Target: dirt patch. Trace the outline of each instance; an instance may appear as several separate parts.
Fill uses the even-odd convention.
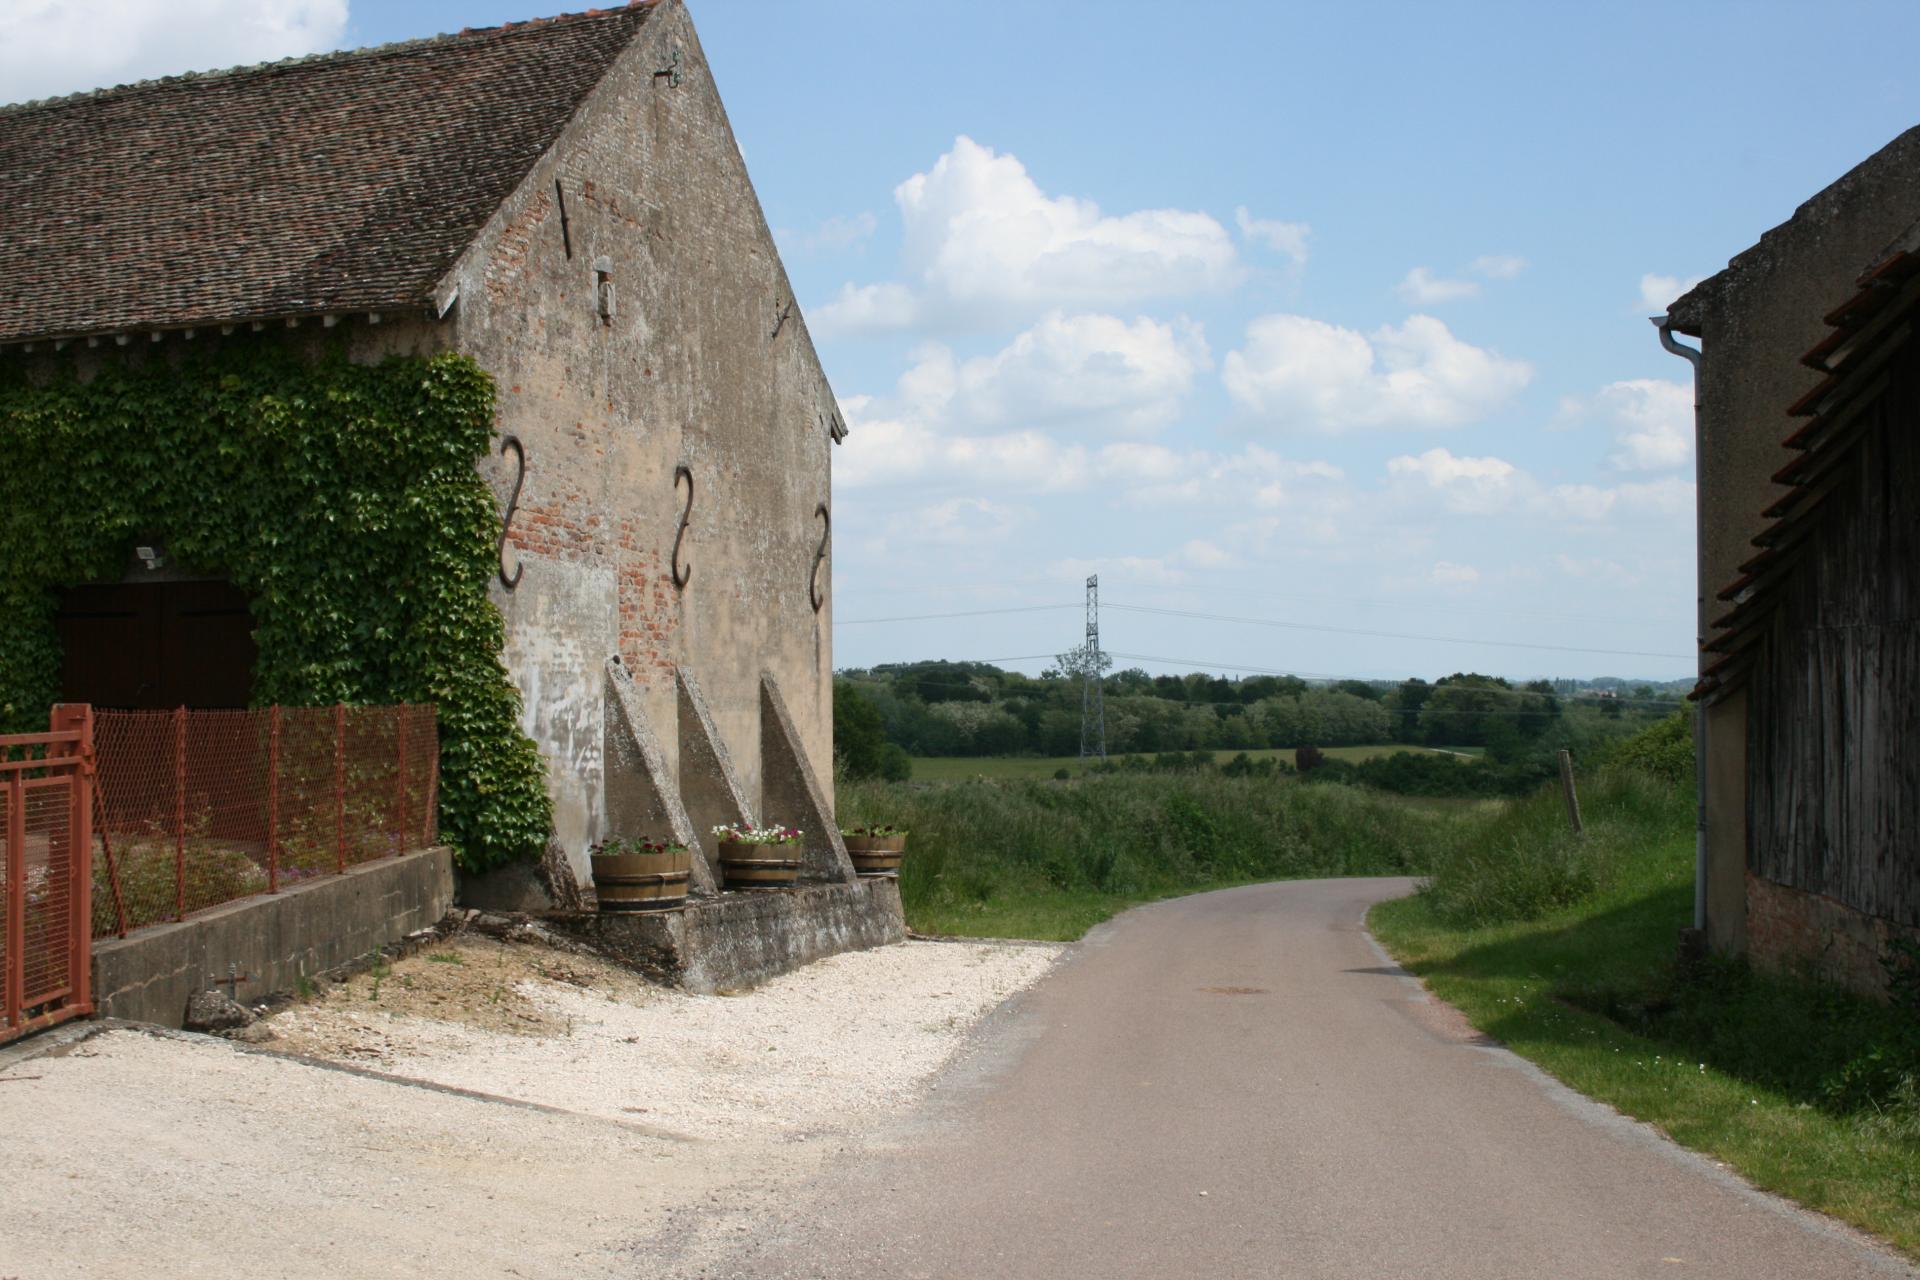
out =
[[[465,933],[394,962],[378,964],[284,1010],[267,1024],[276,1033],[273,1048],[322,1058],[379,1061],[392,1055],[394,1023],[425,1019],[497,1035],[547,1037],[567,1034],[567,1019],[545,995],[556,990],[590,992],[611,1000],[642,1004],[655,990],[629,971],[595,957],[571,953],[535,943],[507,942]]]

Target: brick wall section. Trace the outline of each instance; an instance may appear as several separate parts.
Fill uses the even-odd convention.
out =
[[[1884,996],[1887,982],[1882,960],[1890,943],[1897,937],[1920,939],[1920,930],[1906,929],[1886,920],[1856,911],[1830,898],[1798,890],[1749,874],[1747,878],[1747,938],[1751,962],[1758,968],[1809,977],[1869,995]]]

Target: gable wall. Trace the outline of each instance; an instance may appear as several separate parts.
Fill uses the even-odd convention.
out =
[[[823,526],[814,509],[830,497],[827,422],[835,406],[796,307],[773,335],[791,293],[690,22],[680,4],[666,2],[450,274],[452,345],[476,357],[500,382],[500,430],[523,441],[528,464],[510,539],[524,574],[516,591],[493,588],[508,623],[508,664],[525,697],[524,725],[548,759],[559,841],[582,876],[587,845],[604,834],[605,661],[620,654],[671,767],[679,760],[674,665],[696,677],[751,803],[759,803],[760,672],[776,676],[815,771],[831,795],[831,603],[813,611],[807,582]],[[673,479],[680,463],[692,469],[696,493],[681,560],[693,570],[684,592],[672,586],[670,560],[687,490]],[[610,324],[598,316],[595,261],[610,264],[616,303]],[[515,464],[498,456],[483,466],[505,505]],[[678,49],[681,84],[655,77]],[[831,556],[818,576],[823,595],[830,591]]]
[[[1815,197],[1673,310],[1688,331],[1698,333],[1702,350],[1696,436],[1701,477],[1702,581],[1710,618],[1718,618],[1729,606],[1715,598],[1755,553],[1750,540],[1764,528],[1763,511],[1786,492],[1769,478],[1792,457],[1780,444],[1796,424],[1785,409],[1818,382],[1818,375],[1798,363],[1800,356],[1829,334],[1823,316],[1852,293],[1859,275],[1882,259],[1888,245],[1920,216],[1920,133],[1919,129],[1910,131]],[[1716,951],[1742,951],[1747,946],[1747,725],[1746,698],[1730,698],[1704,710],[1708,766],[1705,812],[1707,938]]]

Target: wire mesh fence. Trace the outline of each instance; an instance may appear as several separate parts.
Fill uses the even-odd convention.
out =
[[[435,710],[430,704],[374,707],[273,707],[248,710],[102,711],[95,713],[96,832],[92,903],[94,936],[116,934],[261,893],[432,844],[436,833],[438,750]]]
[[[87,708],[55,707],[48,734],[0,736],[0,904],[4,904],[4,922],[0,924],[0,1042],[37,1027],[90,1012],[87,930],[90,776],[85,766],[90,747],[90,720]]]

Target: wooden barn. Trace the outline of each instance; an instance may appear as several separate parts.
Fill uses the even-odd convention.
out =
[[[1798,360],[1817,380],[1781,417],[1785,448],[1750,556],[1716,595],[1719,609],[1696,696],[1716,720],[1707,744],[1711,808],[1724,818],[1736,809],[1744,831],[1743,918],[1737,939],[1758,966],[1804,973],[1864,991],[1883,990],[1895,940],[1920,937],[1920,506],[1920,251],[1920,227],[1914,228],[1822,316],[1829,332]],[[1744,496],[1737,485],[1702,487],[1703,519],[1720,518],[1715,506]]]

